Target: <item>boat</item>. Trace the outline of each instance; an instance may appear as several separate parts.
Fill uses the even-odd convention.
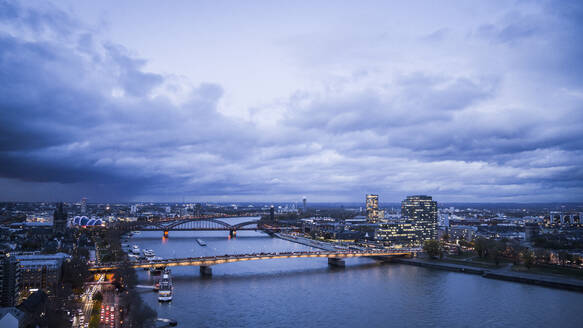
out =
[[[154,267],[150,267],[149,270],[152,275],[160,275],[162,271],[162,268]]]
[[[155,254],[153,250],[149,249],[144,249],[143,252],[144,257],[149,260],[152,260],[155,256]]]
[[[157,318],[157,321],[161,322],[168,325],[169,326],[177,326],[177,321],[173,319],[163,318]]]
[[[133,254],[128,254],[128,256],[129,260],[133,262],[136,262],[140,259],[139,258],[137,255]]]
[[[197,243],[201,246],[207,246],[207,243],[203,240],[199,238],[196,238]]]
[[[136,254],[140,254],[140,249],[138,245],[133,245],[131,251],[132,253]]]
[[[157,266],[159,267],[154,266],[150,266],[149,269],[151,274],[157,275],[161,273],[163,269],[163,266]],[[148,259],[151,264],[153,261],[157,261],[162,260],[162,258],[157,256],[154,256]]]
[[[173,289],[171,276],[170,271],[171,270],[165,269],[159,283],[158,300],[162,302],[172,301],[172,293]]]

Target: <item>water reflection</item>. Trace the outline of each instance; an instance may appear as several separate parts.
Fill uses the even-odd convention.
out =
[[[578,327],[583,319],[583,311],[578,310],[583,301],[583,294],[482,278],[478,276],[433,270],[405,265],[381,264],[369,259],[348,259],[346,269],[330,269],[326,259],[307,259],[301,258],[238,262],[213,266],[213,278],[202,280],[198,267],[172,267],[175,289],[171,304],[159,304],[151,291],[144,291],[140,294],[161,316],[177,319],[180,326],[215,327],[257,327],[261,326],[294,327],[338,326],[343,327],[407,327],[430,326],[471,327],[508,327],[545,326]],[[162,232],[144,232],[129,242],[155,251],[159,257],[183,257],[255,252],[301,251],[312,248],[270,237],[260,232],[239,231],[236,238],[228,239],[228,232],[181,232],[171,231],[168,239],[161,239]],[[149,272],[139,270],[140,285],[153,282]],[[200,246],[194,238],[202,238],[209,246]]]

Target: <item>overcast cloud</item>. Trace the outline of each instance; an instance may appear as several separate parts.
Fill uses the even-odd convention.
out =
[[[172,7],[159,2],[61,2],[53,4],[0,2],[0,200],[77,200],[86,195],[92,201],[182,200],[197,201],[299,201],[304,194],[311,201],[361,201],[366,193],[379,193],[382,201],[398,201],[408,194],[430,194],[439,201],[504,201],[513,202],[582,201],[583,195],[583,7],[579,1],[489,1],[481,3],[446,1],[437,3],[337,2],[301,3],[231,2],[175,3]]]

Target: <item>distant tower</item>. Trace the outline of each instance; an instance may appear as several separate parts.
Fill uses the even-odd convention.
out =
[[[303,197],[303,212],[306,213],[307,211],[307,201],[306,197]]]
[[[270,210],[270,220],[273,222],[275,222],[275,210],[274,205],[271,205]]]
[[[374,194],[367,194],[366,197],[366,207],[367,221],[375,223],[379,220],[380,216],[378,197],[378,195]]]
[[[64,233],[66,227],[67,221],[67,214],[64,210],[64,206],[62,202],[57,204],[56,209],[54,212],[53,219],[53,225],[54,233]]]
[[[86,214],[87,212],[87,198],[83,197],[81,201],[81,214]]]

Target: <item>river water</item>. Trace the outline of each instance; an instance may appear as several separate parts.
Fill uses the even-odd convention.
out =
[[[430,269],[400,264],[380,264],[371,259],[347,259],[345,269],[329,269],[326,259],[286,259],[239,262],[212,266],[212,278],[200,277],[199,267],[173,267],[174,296],[172,303],[159,303],[155,292],[145,289],[139,292],[143,299],[162,317],[176,319],[181,327],[496,327],[583,327],[583,294],[579,293],[483,278],[479,276]],[[182,257],[257,252],[298,251],[312,248],[251,231],[239,231],[236,238],[228,239],[228,232],[183,232],[171,231],[168,239],[162,239],[162,232],[144,232],[130,239],[130,243],[154,250],[156,255],[164,257]],[[153,280],[148,271],[139,270],[140,285],[151,285]],[[208,245],[202,248],[194,239],[202,238]],[[229,224],[242,219],[229,219]]]

